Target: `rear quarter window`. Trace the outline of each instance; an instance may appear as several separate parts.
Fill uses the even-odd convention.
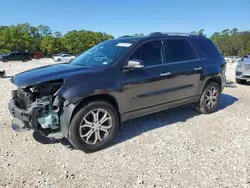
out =
[[[222,57],[221,53],[219,51],[215,45],[211,40],[205,39],[199,39],[195,40],[195,42],[196,44],[205,55],[208,58],[215,58]]]

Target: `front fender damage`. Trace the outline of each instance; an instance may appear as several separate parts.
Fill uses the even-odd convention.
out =
[[[63,98],[58,95],[57,96],[58,92],[63,85],[63,80],[57,80],[44,83],[40,83],[33,86],[29,86],[25,88],[17,88],[19,89],[12,92],[12,98],[9,104],[9,109],[10,113],[14,116],[14,120],[12,121],[12,125],[13,129],[19,132],[32,129],[38,131],[44,135],[50,138],[61,139],[59,138],[68,137],[68,128],[70,121],[71,115],[75,106]]]

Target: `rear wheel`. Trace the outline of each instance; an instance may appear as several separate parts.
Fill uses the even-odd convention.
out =
[[[221,90],[217,82],[211,82],[207,84],[206,85],[203,91],[203,92],[199,101],[196,105],[195,107],[198,112],[205,114],[207,114],[215,112],[217,108],[219,103]]]
[[[241,84],[245,84],[247,80],[237,79],[236,78],[236,83]]]
[[[59,57],[58,62],[61,62],[61,59]]]
[[[104,101],[95,101],[85,105],[82,109],[77,112],[73,118],[69,128],[69,141],[77,148],[87,153],[97,151],[102,149],[108,145],[113,142],[117,134],[119,124],[119,120],[117,112],[115,108],[110,104]]]

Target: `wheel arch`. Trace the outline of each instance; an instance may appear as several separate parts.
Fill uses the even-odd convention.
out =
[[[218,84],[221,90],[222,86],[222,78],[221,80],[220,76],[215,76],[213,77],[212,77],[207,80],[205,85],[207,85],[209,83],[214,82]]]
[[[222,92],[223,88],[223,81],[221,77],[222,76],[216,75],[215,76],[209,77],[208,78],[204,80],[203,84],[203,88],[202,86],[200,92],[201,94],[209,83],[214,82],[218,84]]]
[[[119,120],[121,119],[120,115],[119,106],[117,102],[117,101],[114,96],[107,94],[95,94],[97,95],[92,95],[82,99],[77,103],[72,113],[70,119],[70,123],[72,120],[72,119],[77,112],[86,104],[94,101],[104,101],[110,103],[116,110],[118,114],[119,118]]]

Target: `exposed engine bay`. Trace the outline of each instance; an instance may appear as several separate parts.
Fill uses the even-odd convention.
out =
[[[63,79],[60,80],[52,81],[38,84],[33,86],[29,86],[25,88],[18,88],[18,90],[12,90],[12,97],[14,101],[16,107],[21,110],[20,116],[22,117],[18,117],[16,110],[12,108],[13,116],[17,118],[16,121],[22,120],[23,124],[19,123],[20,124],[16,123],[17,128],[21,131],[26,129],[33,129],[39,131],[46,136],[52,133],[60,132],[60,111],[63,100],[54,94],[61,88],[63,84]]]

